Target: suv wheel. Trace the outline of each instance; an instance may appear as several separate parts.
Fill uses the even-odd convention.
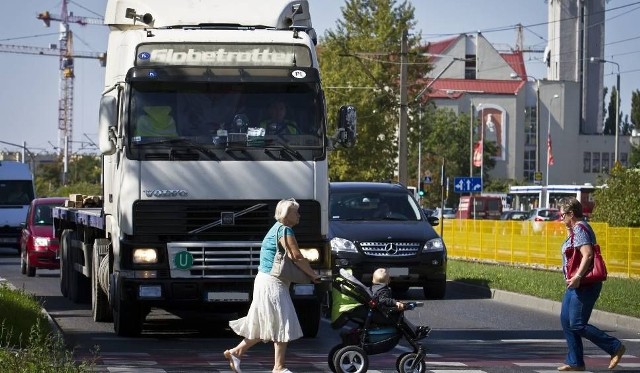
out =
[[[445,279],[431,280],[424,280],[423,289],[424,295],[426,299],[442,299],[445,297],[446,289],[446,277]]]

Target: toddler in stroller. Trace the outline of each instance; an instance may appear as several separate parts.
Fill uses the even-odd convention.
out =
[[[391,297],[391,291],[388,286],[389,278],[384,268],[374,271],[372,288],[367,287],[355,278],[346,269],[341,269],[339,274],[334,277],[332,295],[332,326],[335,330],[351,323],[356,325],[345,329],[340,333],[341,343],[332,348],[328,357],[328,365],[333,372],[366,372],[369,364],[368,355],[378,354],[391,351],[403,336],[414,350],[401,354],[396,361],[397,372],[426,372],[426,365],[424,361],[425,349],[418,341],[426,337],[430,330],[427,326],[413,326],[404,316],[404,310],[410,310],[423,304],[417,302],[401,303]]]

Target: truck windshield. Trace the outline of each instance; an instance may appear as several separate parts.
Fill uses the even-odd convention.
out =
[[[252,83],[147,81],[132,81],[128,112],[128,137],[131,151],[135,158],[143,157],[149,152],[161,153],[163,149],[180,153],[180,149],[194,151],[199,159],[211,159],[224,160],[228,152],[243,151],[254,159],[261,153],[261,157],[268,157],[270,152],[282,153],[294,158],[301,157],[318,157],[318,150],[324,155],[325,125],[323,96],[319,84],[308,82],[298,83],[258,82]]]
[[[0,206],[9,206],[22,205],[20,206],[28,205],[34,198],[33,185],[31,181],[23,180],[6,180],[0,182]]]

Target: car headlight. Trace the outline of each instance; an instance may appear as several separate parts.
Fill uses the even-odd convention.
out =
[[[50,244],[50,238],[46,237],[35,237],[34,240],[34,246],[49,246]]]
[[[138,248],[133,251],[133,263],[138,264],[148,264],[157,263],[158,259],[157,258],[157,254],[156,249],[152,248]]]
[[[339,252],[357,252],[357,250],[355,244],[349,240],[337,237],[331,239],[331,247],[332,251]]]
[[[436,252],[443,251],[444,249],[444,243],[441,238],[435,238],[428,241],[427,241],[423,248],[423,252]]]
[[[305,258],[310,262],[318,262],[320,258],[320,254],[318,249],[314,248],[300,248],[300,251]]]

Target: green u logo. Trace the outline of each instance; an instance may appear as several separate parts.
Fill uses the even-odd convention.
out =
[[[174,258],[174,264],[176,268],[184,270],[189,268],[193,266],[193,258],[192,254],[186,251],[181,251],[176,254]]]

